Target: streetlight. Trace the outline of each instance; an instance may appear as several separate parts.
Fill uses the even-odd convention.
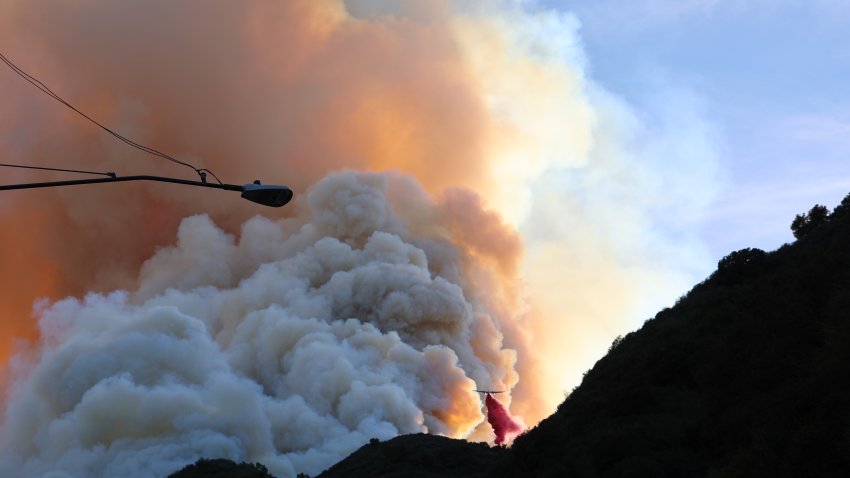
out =
[[[241,192],[241,197],[253,202],[270,207],[280,207],[286,204],[291,200],[293,193],[289,187],[276,185],[262,185],[258,179],[252,184],[238,185],[219,183],[210,183],[205,181],[195,181],[156,176],[118,176],[113,173],[103,173],[109,177],[105,178],[59,181],[5,185],[0,185],[0,190],[9,190],[93,184],[109,183],[133,181],[154,181],[188,185]]]
[[[135,148],[150,154],[193,169],[200,177],[201,181],[192,181],[166,177],[154,176],[130,176],[118,177],[113,171],[108,173],[10,164],[0,164],[0,166],[20,168],[58,171],[107,176],[106,178],[32,183],[7,185],[0,185],[0,190],[8,190],[106,183],[133,181],[155,181],[189,185],[234,191],[240,191],[243,198],[262,205],[273,207],[281,207],[291,200],[293,193],[287,186],[263,185],[258,180],[251,184],[246,184],[242,186],[222,183],[207,183],[206,174],[210,173],[218,180],[212,172],[207,169],[200,169],[194,166],[155,149],[138,143],[105,126],[81,111],[60,97],[43,83],[17,66],[0,53],[0,60],[12,69],[16,73],[44,93],[72,110],[117,139]]]

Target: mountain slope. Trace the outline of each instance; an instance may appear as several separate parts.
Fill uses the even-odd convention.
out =
[[[637,331],[628,335],[588,372],[583,382],[553,415],[515,443],[513,473],[554,476],[845,476],[850,469],[850,269],[850,200],[846,200],[832,215],[823,216],[801,233],[798,241],[771,253],[748,249],[728,255],[709,279],[694,288],[672,308],[663,311]]]
[[[507,451],[500,447],[490,447],[483,443],[473,443],[434,435],[416,434],[396,437],[386,442],[368,444],[357,451],[319,476],[359,477],[412,478],[435,478],[439,477],[468,478],[489,478],[503,471]]]

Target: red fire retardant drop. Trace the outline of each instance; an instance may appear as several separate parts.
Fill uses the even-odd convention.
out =
[[[488,421],[493,429],[496,436],[495,444],[499,445],[504,445],[507,439],[511,439],[521,432],[522,428],[519,424],[515,422],[506,408],[490,394],[486,394],[485,401],[485,405],[487,409],[487,415]]]

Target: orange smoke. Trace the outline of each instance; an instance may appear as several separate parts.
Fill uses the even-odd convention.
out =
[[[4,339],[0,344],[0,357],[8,357],[12,351],[12,338],[18,337],[30,340],[36,338],[35,327],[35,320],[30,318],[33,298],[50,294],[60,288],[59,279],[55,265],[47,258],[40,255],[40,239],[48,231],[44,217],[37,215],[27,215],[16,212],[4,216],[4,223],[15,224],[14,228],[4,227],[0,233],[0,250],[9,252],[3,253],[3,272],[0,276],[0,290],[4,291],[3,309],[0,313],[0,333]]]
[[[327,172],[341,168],[398,169],[413,173],[434,192],[457,183],[473,187],[481,182],[482,107],[443,22],[357,20],[348,15],[340,2],[301,1],[251,5],[210,1],[202,9],[171,3],[137,6],[96,0],[81,2],[5,2],[0,31],[6,54],[73,104],[131,138],[212,170],[226,182],[249,182],[254,179],[287,184],[300,192]],[[0,283],[4,284],[2,355],[7,356],[12,336],[33,337],[29,310],[34,299],[130,286],[140,265],[157,247],[172,242],[180,217],[205,211],[231,230],[259,211],[229,194],[156,184],[82,187],[4,195]],[[16,135],[0,144],[8,162],[115,172],[119,174],[148,173],[192,178],[192,172],[137,152],[107,137],[6,70],[1,75],[4,130]],[[56,179],[59,175],[10,173],[3,169],[4,182]],[[431,15],[447,14],[445,7],[433,5]]]

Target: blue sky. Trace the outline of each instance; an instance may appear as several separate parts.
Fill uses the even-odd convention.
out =
[[[591,78],[651,117],[660,90],[673,89],[684,93],[696,104],[703,119],[710,124],[724,182],[705,217],[695,218],[714,258],[743,247],[757,247],[770,250],[793,240],[788,226],[795,215],[818,203],[833,207],[850,191],[850,90],[850,3],[833,0],[548,0],[541,4],[574,13],[579,20]]]

